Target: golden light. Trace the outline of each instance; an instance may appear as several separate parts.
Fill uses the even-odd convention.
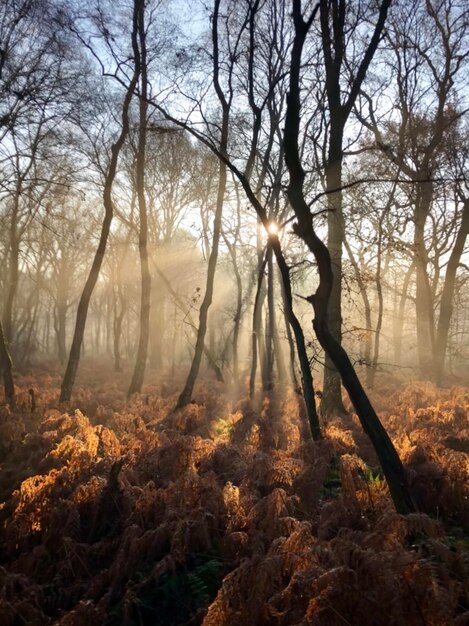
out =
[[[267,228],[268,233],[271,235],[277,235],[279,231],[279,229],[278,224],[274,222],[270,222]]]

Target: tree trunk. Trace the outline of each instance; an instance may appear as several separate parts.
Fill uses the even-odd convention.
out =
[[[416,273],[416,297],[417,345],[420,375],[426,379],[432,379],[435,371],[434,355],[435,351],[434,318],[434,304],[431,294],[431,288],[427,270],[428,258],[425,242],[425,223],[430,210],[433,191],[431,182],[417,184],[417,194],[414,218],[415,223],[414,230],[414,249]]]
[[[114,292],[114,300],[113,331],[113,344],[114,366],[114,370],[118,372],[122,371],[121,342],[123,322],[126,310],[126,305],[125,298],[122,292],[122,286],[120,283],[117,288],[118,291],[117,298]]]
[[[275,331],[275,321],[273,291],[273,268],[272,259],[273,253],[272,248],[268,243],[266,251],[267,287],[267,313],[265,321],[265,345],[266,365],[262,374],[263,390],[266,391],[272,390],[274,385],[274,351],[273,338]]]
[[[20,254],[17,220],[18,222],[19,203],[22,190],[22,179],[18,181],[16,192],[13,201],[13,206],[9,234],[9,244],[10,248],[9,257],[8,286],[6,291],[6,295],[3,313],[3,331],[7,344],[11,347],[13,340],[13,310],[16,294],[18,289],[19,269],[19,252]]]
[[[443,378],[445,357],[447,349],[449,331],[453,310],[453,302],[457,271],[464,248],[467,236],[469,235],[469,199],[465,199],[460,227],[456,237],[455,243],[448,262],[441,298],[439,316],[436,335],[435,350],[435,382],[437,386],[441,386]]]
[[[136,71],[141,77],[141,92],[139,100],[139,133],[136,160],[136,182],[139,213],[139,251],[141,270],[141,292],[139,338],[133,375],[126,397],[130,397],[133,393],[140,392],[143,384],[148,352],[150,317],[151,287],[151,279],[148,254],[148,231],[147,212],[145,192],[145,165],[146,143],[147,111],[148,107],[147,100],[147,76],[146,37],[144,19],[144,2],[142,2],[138,17],[138,33],[134,30],[132,38],[134,56],[136,67]],[[136,5],[139,0],[135,0]]]
[[[57,351],[59,362],[62,366],[66,361],[67,357],[66,346],[66,315],[67,307],[62,303],[58,303],[56,309],[56,327],[55,325],[57,344]]]
[[[346,238],[344,238],[344,244],[350,261],[354,270],[355,278],[357,282],[364,306],[365,316],[365,340],[364,359],[366,371],[366,384],[369,389],[372,385],[371,351],[372,353],[372,329],[371,308],[366,287],[361,274],[360,269]]]
[[[273,348],[274,359],[276,364],[278,381],[281,385],[285,383],[287,378],[284,357],[278,331],[277,317],[275,307],[275,284],[274,280],[275,276],[274,271],[274,265],[272,255],[268,262],[268,295],[269,317],[269,327]]]
[[[3,325],[0,318],[0,364],[3,374],[5,398],[12,408],[15,404],[15,390],[12,369],[12,363],[11,358],[3,331]]]
[[[165,300],[163,284],[157,275],[152,278],[153,289],[152,287],[152,298],[150,314],[151,318],[150,345],[150,354],[149,361],[152,368],[161,368],[163,365],[163,340],[165,325]]]
[[[225,190],[226,186],[226,166],[220,162],[219,175],[219,180],[216,209],[213,230],[213,241],[208,266],[205,295],[199,311],[199,323],[195,348],[191,366],[185,385],[179,397],[176,405],[176,409],[180,408],[186,405],[191,401],[193,390],[199,371],[205,344],[205,338],[207,330],[208,314],[213,297],[214,282],[217,263],[222,214]],[[228,123],[226,118],[223,133],[223,152],[226,148]]]
[[[288,95],[284,138],[285,158],[290,177],[287,194],[298,221],[294,229],[296,233],[306,244],[316,259],[319,275],[319,284],[315,294],[309,298],[313,306],[315,315],[313,325],[317,337],[326,354],[328,354],[341,376],[344,385],[354,405],[363,428],[369,437],[381,463],[396,508],[399,513],[408,513],[414,511],[415,507],[408,486],[405,472],[398,455],[386,431],[383,427],[362,386],[345,351],[330,332],[328,326],[328,304],[333,281],[333,275],[330,256],[327,248],[314,232],[310,209],[304,197],[303,189],[305,174],[299,157],[298,142],[300,123],[300,73],[302,49],[311,22],[305,23],[301,14],[301,5],[298,0],[294,0],[293,11],[294,15],[295,31],[290,72],[290,90]]]
[[[204,348],[209,309],[212,302],[215,275],[218,257],[222,215],[227,176],[226,164],[220,160],[219,167],[219,174],[216,207],[213,229],[213,240],[208,265],[205,295],[199,311],[199,324],[195,349],[190,371],[184,387],[177,401],[176,408],[181,408],[190,402],[193,390],[198,374]],[[230,105],[224,97],[219,81],[218,36],[218,18],[220,1],[216,0],[214,10],[212,26],[214,85],[222,107],[222,122],[219,149],[222,154],[226,154],[228,142],[229,118]]]
[[[341,302],[342,248],[344,237],[343,198],[342,187],[343,137],[345,125],[356,100],[382,34],[391,0],[382,0],[379,9],[379,15],[372,35],[369,39],[361,60],[354,75],[349,80],[348,92],[342,100],[343,70],[347,64],[346,53],[347,44],[346,35],[346,0],[331,1],[320,0],[313,13],[319,8],[320,16],[322,49],[324,58],[324,63],[327,99],[329,111],[329,141],[325,172],[328,207],[328,249],[331,256],[332,281],[330,297],[327,304],[328,324],[331,333],[336,342],[341,344],[342,330]],[[324,414],[341,414],[345,413],[341,395],[340,377],[330,357],[326,352],[325,362],[323,398],[321,409]],[[301,4],[295,1],[294,11],[301,17],[301,22],[306,26],[301,15]]]
[[[243,289],[241,277],[238,266],[236,251],[236,241],[234,246],[224,234],[224,240],[230,253],[236,284],[236,307],[234,316],[233,337],[232,341],[233,361],[233,374],[234,384],[236,388],[239,386],[239,338],[242,314],[243,296]],[[238,209],[239,207],[239,197],[238,199]]]
[[[249,396],[252,400],[254,396],[259,352],[262,360],[264,351],[263,341],[261,344],[262,308],[265,296],[264,281],[264,274],[267,261],[267,253],[264,258],[258,256],[257,286],[254,304],[252,322],[251,347],[251,366],[249,388]],[[265,365],[260,369],[264,372]]]
[[[375,279],[378,305],[377,310],[377,315],[374,340],[373,345],[373,356],[370,370],[369,385],[370,389],[374,387],[375,378],[378,366],[378,362],[380,353],[380,343],[384,309],[384,302],[381,275],[382,275],[382,219],[380,219],[379,224],[377,255],[377,262],[376,275]],[[389,256],[385,264],[384,275],[386,276],[389,264]]]
[[[328,322],[330,330],[335,340],[340,344],[342,340],[342,317],[341,313],[342,287],[342,248],[344,240],[344,222],[342,205],[343,201],[341,188],[342,180],[342,164],[343,154],[342,150],[343,124],[341,111],[331,111],[328,161],[325,169],[328,213],[328,249],[331,255],[332,271],[332,283],[331,294],[328,306]],[[332,415],[345,415],[346,411],[342,400],[340,375],[330,357],[326,353],[325,358],[323,393],[321,404],[321,411],[325,416]]]
[[[320,424],[315,401],[313,379],[309,362],[303,330],[299,321],[294,312],[289,269],[281,250],[279,241],[275,236],[271,236],[271,244],[276,257],[277,262],[282,279],[282,288],[285,307],[285,314],[294,334],[301,371],[303,395],[310,427],[312,437],[316,441],[322,438]]]
[[[402,361],[402,345],[405,316],[405,310],[408,297],[408,292],[411,278],[415,268],[414,259],[406,272],[404,278],[401,295],[399,299],[399,303],[397,309],[397,313],[395,316],[393,327],[394,349],[394,358],[396,365],[401,365]]]
[[[112,188],[116,173],[119,154],[129,131],[129,108],[139,77],[136,68],[125,95],[122,110],[122,128],[116,141],[112,146],[110,163],[105,179],[103,194],[103,201],[105,212],[98,247],[78,305],[75,329],[66,370],[61,387],[60,402],[66,402],[70,401],[80,358],[89,306],[92,294],[98,278],[105,252],[114,210],[112,195]],[[138,9],[137,1],[134,8],[133,25],[134,33],[137,28]]]

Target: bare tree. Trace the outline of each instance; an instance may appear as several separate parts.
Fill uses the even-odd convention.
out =
[[[383,468],[396,509],[401,513],[408,513],[415,510],[403,466],[393,445],[371,404],[352,366],[347,354],[330,331],[328,325],[328,306],[333,280],[331,259],[328,249],[317,235],[313,227],[311,212],[304,196],[303,188],[305,175],[299,156],[298,143],[301,116],[300,93],[300,77],[302,52],[305,40],[315,16],[317,9],[312,12],[306,21],[302,16],[301,0],[293,0],[293,16],[295,31],[290,70],[290,89],[288,97],[284,139],[286,161],[290,176],[288,195],[297,219],[294,229],[297,235],[303,239],[315,257],[319,274],[319,284],[315,294],[308,298],[314,309],[314,317],[313,324],[317,338],[341,375],[343,383],[354,405],[362,425],[373,445]]]
[[[116,173],[119,155],[129,131],[129,108],[138,82],[139,76],[137,65],[134,64],[131,79],[125,94],[122,106],[121,127],[118,137],[111,147],[111,156],[105,177],[103,193],[103,201],[105,212],[101,230],[100,239],[86,283],[79,301],[73,338],[66,370],[62,381],[60,399],[62,403],[70,400],[79,363],[89,305],[94,288],[96,284],[104,257],[114,211],[114,206],[112,196],[112,188]],[[134,33],[138,32],[139,13],[143,8],[143,2],[136,1],[134,5],[132,27]]]
[[[143,1],[138,11],[138,30],[134,30],[132,34],[132,46],[134,55],[135,73],[140,76],[139,120],[138,143],[136,157],[136,183],[139,213],[139,249],[141,272],[141,292],[139,338],[134,370],[131,382],[128,391],[128,396],[141,391],[147,361],[150,325],[151,280],[148,250],[148,224],[145,191],[145,161],[148,115],[148,105],[147,101],[148,95],[147,61],[144,4]],[[139,4],[139,0],[134,0],[135,4]]]
[[[377,113],[379,99],[364,94],[367,115],[359,114],[360,119],[373,133],[375,144],[387,158],[392,167],[409,181],[408,192],[413,210],[413,265],[416,280],[415,305],[419,367],[422,377],[431,378],[435,375],[436,345],[434,287],[436,283],[431,276],[431,252],[426,234],[439,189],[438,179],[444,171],[442,160],[445,145],[465,111],[453,106],[456,88],[463,89],[457,78],[462,76],[469,54],[467,39],[469,23],[467,10],[462,10],[449,0],[439,3],[431,2],[415,2],[397,5],[387,28],[387,40],[394,57],[387,59],[387,66],[393,70],[386,74],[395,78],[395,86],[386,81],[386,95],[392,85],[396,102],[392,120],[383,121]],[[451,297],[452,268],[448,275],[449,286],[443,290],[445,301]],[[443,320],[448,312],[448,302],[444,303]],[[440,335],[438,350],[445,349]],[[462,232],[466,228],[461,219]]]
[[[212,302],[215,274],[217,263],[221,230],[222,213],[227,179],[226,164],[220,161],[215,215],[214,219],[212,245],[208,264],[206,285],[204,297],[200,307],[198,334],[191,366],[185,385],[178,399],[176,408],[180,408],[186,405],[191,399],[193,390],[198,374],[202,357],[206,334],[209,309]],[[212,27],[213,59],[213,74],[215,90],[221,106],[222,112],[219,145],[219,153],[226,154],[228,142],[229,119],[231,103],[233,96],[232,91],[226,98],[220,84],[219,43],[218,29],[219,21],[220,0],[215,0]]]
[[[319,4],[322,44],[329,118],[328,145],[325,173],[328,208],[328,247],[332,260],[333,283],[328,304],[329,326],[334,337],[340,344],[342,321],[341,308],[342,250],[344,239],[344,224],[342,190],[343,179],[342,170],[344,154],[343,142],[345,126],[354,106],[369,67],[381,38],[391,0],[383,0],[379,5],[379,13],[368,44],[363,51],[361,58],[355,61],[356,67],[351,69],[351,59],[347,58],[347,46],[351,47],[350,34],[346,33],[347,12],[351,9],[345,0],[321,0]],[[325,414],[344,412],[340,389],[340,378],[329,356],[326,354],[323,397],[321,408]],[[348,70],[348,88],[345,93],[342,78],[343,72]]]

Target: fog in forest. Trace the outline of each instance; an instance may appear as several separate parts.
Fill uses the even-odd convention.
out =
[[[0,10],[0,496],[0,622],[10,624],[203,626],[341,624],[466,624],[469,614],[467,578],[469,347],[469,8],[464,0],[214,0],[209,2],[178,0],[3,0]]]

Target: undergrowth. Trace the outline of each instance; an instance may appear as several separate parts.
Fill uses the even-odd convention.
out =
[[[121,626],[215,626],[400,625],[436,626],[469,624],[469,433],[467,417],[469,389],[438,390],[429,384],[415,383],[377,393],[377,406],[407,468],[413,494],[420,512],[403,518],[394,512],[376,456],[353,413],[346,420],[329,420],[323,442],[305,441],[305,416],[296,394],[266,398],[260,406],[247,401],[233,402],[212,384],[199,386],[195,403],[173,413],[177,390],[164,378],[127,402],[119,386],[91,380],[78,389],[72,407],[58,405],[58,380],[44,373],[20,381],[17,410],[0,407],[0,621],[1,625]],[[31,412],[29,388],[35,388],[36,408]]]

